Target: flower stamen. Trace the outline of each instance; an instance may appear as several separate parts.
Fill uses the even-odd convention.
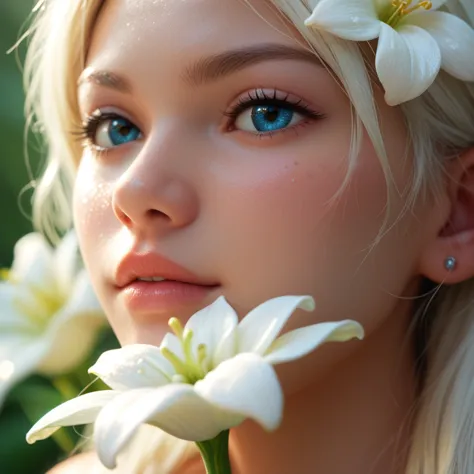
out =
[[[178,374],[183,376],[187,381],[193,378],[188,366],[177,356],[170,350],[163,346],[160,350],[163,356],[171,363]]]
[[[194,384],[195,382],[204,378],[208,370],[204,366],[204,360],[206,356],[206,348],[204,344],[200,344],[197,350],[197,361],[194,356],[192,348],[192,341],[194,334],[192,330],[188,329],[184,329],[181,323],[177,318],[174,317],[169,320],[168,324],[180,342],[183,350],[184,360],[183,360],[167,348],[160,348],[162,354],[173,366],[177,373],[185,379],[187,383]]]
[[[192,352],[192,345],[193,331],[189,330],[186,330],[181,340],[184,354],[186,362],[187,363],[191,365],[195,365],[195,363]]]
[[[412,6],[412,0],[392,0],[391,4],[395,9],[391,14],[386,22],[389,26],[395,27],[402,18],[412,13],[421,8],[429,10],[434,6],[430,0],[419,0],[416,4]]]
[[[181,340],[183,336],[184,329],[180,321],[175,317],[174,317],[169,320],[168,324],[169,326],[172,330],[175,335]]]
[[[407,15],[421,8],[422,8],[428,11],[428,10],[432,9],[433,5],[431,1],[427,0],[423,0],[425,1],[420,1],[414,6],[410,8],[407,8],[400,13],[403,15]],[[409,6],[411,2],[408,2],[408,6]]]

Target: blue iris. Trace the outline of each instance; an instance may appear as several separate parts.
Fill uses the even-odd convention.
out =
[[[108,132],[109,138],[113,146],[118,146],[138,139],[140,135],[140,132],[138,128],[134,126],[131,122],[123,118],[118,118],[110,121]]]
[[[275,105],[260,105],[252,108],[251,115],[253,124],[259,132],[269,132],[282,129],[288,126],[291,122],[295,113],[293,110],[288,109]]]

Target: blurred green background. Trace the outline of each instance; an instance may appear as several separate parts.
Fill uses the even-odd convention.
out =
[[[1,148],[0,171],[0,207],[3,215],[0,234],[0,267],[7,267],[11,264],[13,245],[17,239],[31,230],[31,223],[20,211],[19,201],[22,189],[28,184],[29,180],[25,163],[24,142],[23,138],[25,126],[23,103],[23,94],[21,70],[18,62],[24,58],[25,44],[15,53],[7,54],[8,50],[14,45],[19,36],[20,30],[25,24],[33,4],[33,0],[0,0],[0,143]],[[26,192],[21,199],[21,205],[26,213],[30,214],[29,203],[32,192]],[[34,168],[38,162],[38,158],[32,150],[30,160]]]
[[[14,53],[6,53],[13,46],[26,26],[26,21],[34,3],[33,0],[0,0],[0,144],[1,148],[0,171],[0,207],[2,214],[0,229],[0,267],[10,267],[14,243],[23,235],[33,230],[29,219],[31,192],[21,193],[30,180],[25,162],[24,139],[25,123],[23,105],[24,99],[22,83],[21,66],[26,48],[24,44]],[[43,474],[64,455],[53,441],[49,440],[30,446],[25,441],[25,434],[31,426],[30,418],[36,419],[62,400],[60,395],[44,380],[39,377],[32,377],[28,382],[19,386],[13,391],[6,404],[0,412],[0,474]],[[29,159],[34,170],[38,164],[38,156],[33,147],[29,147]],[[29,419],[24,413],[23,408],[27,408]]]

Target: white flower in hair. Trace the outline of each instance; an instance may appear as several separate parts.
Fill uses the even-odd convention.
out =
[[[433,83],[441,68],[453,76],[464,81],[474,81],[474,29],[460,18],[447,12],[437,11],[447,0],[420,1],[414,0],[319,0],[310,17],[305,21],[306,25],[332,34],[343,39],[355,41],[367,41],[379,38],[376,54],[376,68],[379,79],[385,90],[385,100],[390,105],[397,105],[415,98],[424,93]]]
[[[313,298],[306,296],[284,296],[267,301],[253,310],[240,322],[236,313],[223,296],[191,317],[184,328],[175,317],[169,321],[174,334],[167,333],[160,347],[137,344],[104,353],[89,371],[99,376],[112,390],[93,392],[69,401],[55,408],[36,423],[26,437],[29,443],[46,438],[62,426],[91,423],[95,421],[94,440],[99,458],[106,467],[115,468],[117,456],[143,423],[156,426],[178,438],[198,442],[212,439],[222,432],[240,424],[247,418],[253,419],[269,431],[276,429],[281,422],[283,410],[283,393],[272,365],[291,361],[302,357],[326,342],[345,341],[363,337],[363,329],[359,323],[349,320],[316,324],[296,329],[277,337],[297,307],[309,311],[315,308]]]

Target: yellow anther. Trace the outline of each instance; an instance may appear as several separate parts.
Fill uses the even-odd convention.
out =
[[[391,4],[394,9],[390,11],[388,19],[384,22],[393,27],[395,27],[402,18],[407,15],[410,14],[419,9],[422,8],[426,10],[430,10],[433,6],[431,1],[427,0],[422,0],[418,1],[414,4],[413,0],[392,0]]]
[[[10,276],[10,270],[6,268],[0,268],[0,280],[6,281],[9,280]]]
[[[183,333],[184,329],[180,321],[175,317],[174,317],[169,320],[168,324],[171,329],[176,336],[181,340],[183,336]]]
[[[425,9],[426,10],[430,10],[433,6],[432,2],[428,0],[423,0],[425,1],[419,1],[417,4],[410,8],[405,8],[401,13],[402,15],[406,15],[411,13],[421,8]]]

